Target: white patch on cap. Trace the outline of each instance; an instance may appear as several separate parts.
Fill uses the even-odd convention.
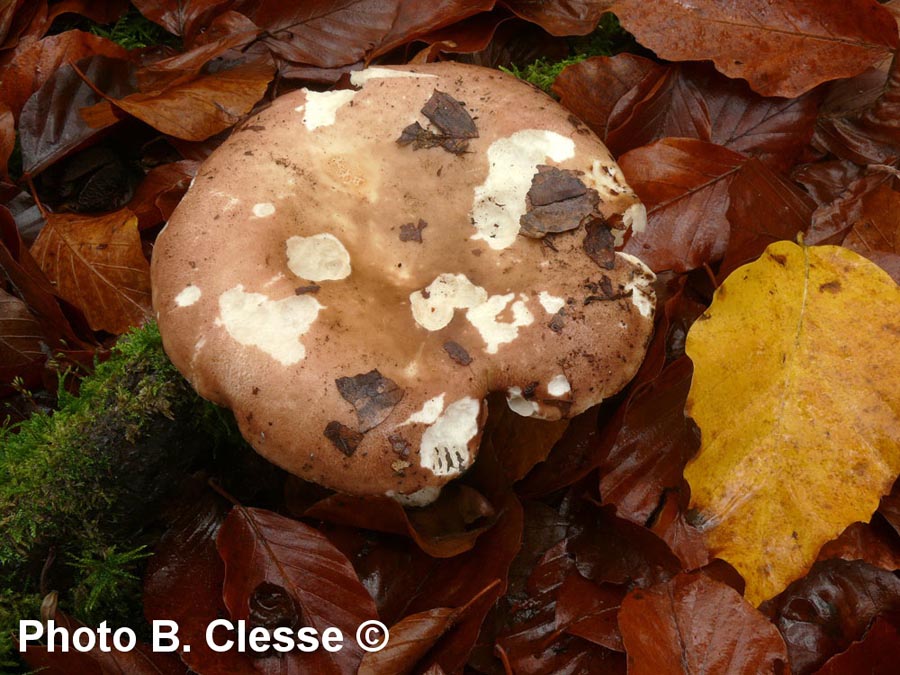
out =
[[[497,317],[516,296],[512,293],[504,295],[492,296],[482,303],[468,310],[466,316],[467,320],[476,328],[487,345],[485,351],[490,354],[496,354],[500,345],[514,341],[518,336],[518,329],[534,323],[534,317],[525,305],[528,297],[520,293],[520,299],[515,301],[512,305],[513,321],[508,323],[498,321]]]
[[[521,416],[528,417],[534,416],[539,411],[539,403],[526,399],[522,394],[522,389],[516,385],[507,390],[507,399],[508,407],[514,412]]]
[[[200,298],[202,294],[201,289],[193,284],[189,284],[174,299],[176,306],[181,307],[186,307],[195,304]]]
[[[493,142],[487,151],[489,171],[485,182],[475,188],[471,217],[477,232],[471,239],[484,239],[493,250],[505,249],[515,242],[520,228],[520,218],[526,213],[526,196],[539,164],[544,164],[548,157],[555,162],[561,162],[574,157],[575,145],[572,139],[548,130],[526,129]]]
[[[631,291],[632,302],[642,316],[649,317],[653,314],[656,298],[653,286],[656,276],[644,262],[632,255],[619,252],[618,254],[639,268],[633,272],[633,278],[623,286],[625,292]]]
[[[409,494],[399,494],[392,490],[385,493],[385,496],[392,498],[403,506],[408,507],[419,507],[426,506],[436,500],[440,494],[441,490],[441,486],[428,486]]]
[[[299,236],[292,236],[286,242],[288,266],[292,273],[300,278],[315,282],[320,281],[345,279],[351,272],[350,255],[340,240],[330,233],[321,233],[307,237]]]
[[[547,388],[549,395],[555,397],[563,397],[571,391],[571,386],[564,374],[558,374],[552,378],[548,383]]]
[[[438,396],[430,399],[424,403],[423,407],[418,411],[412,414],[402,423],[398,426],[404,426],[417,423],[422,424],[433,424],[438,418],[443,411],[445,394],[443,393]]]
[[[554,296],[545,291],[540,291],[538,298],[541,305],[548,314],[555,314],[565,306],[565,300],[560,297]]]
[[[267,202],[258,203],[253,206],[252,211],[253,215],[258,218],[264,218],[270,216],[275,213],[276,210],[274,204]]]
[[[485,302],[488,297],[486,290],[475,285],[463,274],[442,273],[422,291],[416,291],[409,296],[413,317],[418,324],[429,331],[441,330],[451,322],[455,309],[468,309]]]
[[[438,476],[459,474],[468,467],[470,459],[468,444],[478,433],[478,420],[481,409],[481,402],[468,396],[450,404],[431,426],[426,429],[422,436],[420,446],[420,465]]]
[[[357,87],[362,87],[371,79],[411,78],[435,78],[434,74],[418,73],[408,71],[377,67],[371,67],[366,69],[350,72],[350,84]]]
[[[257,347],[287,367],[305,359],[306,350],[299,338],[305,335],[316,319],[320,310],[325,308],[316,299],[308,295],[292,296],[275,301],[262,294],[244,292],[243,285],[238,285],[219,296],[220,315],[215,324],[223,326],[232,338],[243,345]]]
[[[321,127],[330,126],[335,123],[338,109],[350,102],[357,93],[353,90],[342,90],[323,92],[318,92],[306,90],[306,105],[295,108],[296,112],[305,112],[302,121],[309,132]]]
[[[623,214],[623,223],[627,229],[630,229],[634,232],[642,232],[646,230],[647,220],[647,214],[645,205],[641,203],[636,203],[629,206]]]

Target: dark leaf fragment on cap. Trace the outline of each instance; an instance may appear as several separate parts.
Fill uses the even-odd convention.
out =
[[[390,414],[393,409],[402,399],[405,392],[391,380],[382,376],[378,369],[350,377],[344,377],[336,379],[336,385],[341,396],[355,408],[359,422],[359,431],[364,433],[384,421]]]
[[[439,146],[454,154],[461,154],[467,150],[469,139],[478,138],[478,132],[473,119],[462,103],[444,92],[435,90],[431,97],[421,110],[422,114],[437,128],[437,132],[424,128],[417,121],[404,128],[397,142],[401,147],[412,144],[414,149],[424,149]]]
[[[545,165],[540,165],[527,195],[527,211],[520,219],[521,234],[539,239],[549,233],[560,233],[578,228],[585,219],[592,216],[599,201],[599,194],[594,190],[587,188],[575,172]]]
[[[586,234],[583,242],[583,246],[586,253],[599,267],[610,270],[615,267],[615,239],[607,223],[602,217],[596,215],[586,225]]]
[[[411,445],[399,434],[391,434],[388,438],[394,452],[396,452],[400,457],[404,459],[409,456],[411,449]]]
[[[453,341],[448,341],[443,344],[443,349],[445,350],[452,360],[461,365],[466,366],[470,365],[473,360],[467,351],[459,344]]]
[[[399,237],[402,242],[410,242],[423,243],[422,232],[427,226],[427,222],[420,218],[417,224],[409,223],[401,225]]]
[[[363,434],[336,421],[329,422],[324,431],[324,436],[339,450],[348,457],[353,455],[363,439]]]

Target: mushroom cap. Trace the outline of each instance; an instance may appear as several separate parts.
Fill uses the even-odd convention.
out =
[[[152,261],[153,301],[167,354],[203,397],[233,410],[243,435],[260,454],[300,477],[351,494],[394,494],[412,503],[425,502],[473,463],[486,417],[486,394],[502,390],[515,413],[552,419],[573,416],[620,390],[637,372],[651,334],[654,308],[653,273],[636,258],[612,250],[628,226],[643,227],[644,210],[601,141],[546,94],[502,72],[452,63],[370,69],[352,74],[353,89],[319,93],[302,89],[282,96],[242,126],[208,158],[157,240]]]

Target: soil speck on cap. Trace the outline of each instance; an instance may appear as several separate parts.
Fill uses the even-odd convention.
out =
[[[384,421],[404,396],[404,391],[391,380],[383,376],[376,368],[366,373],[360,374],[350,377],[338,378],[335,382],[341,396],[355,408],[359,422],[359,428],[361,432],[366,432]]]
[[[470,365],[473,360],[467,351],[459,344],[453,341],[448,341],[443,344],[443,348],[452,360],[461,365],[466,366]]]
[[[401,225],[399,236],[401,242],[410,242],[423,243],[422,232],[427,226],[427,222],[420,218],[417,224],[409,223]]]
[[[363,434],[344,425],[336,421],[329,422],[324,431],[324,436],[340,451],[348,457],[352,456],[356,451],[363,438]]]

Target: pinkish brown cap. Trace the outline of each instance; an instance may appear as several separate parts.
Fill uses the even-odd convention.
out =
[[[620,390],[636,373],[651,334],[655,301],[652,272],[636,258],[613,251],[628,228],[643,228],[646,213],[603,144],[582,124],[542,92],[501,72],[451,63],[360,70],[350,78],[355,88],[321,93],[301,90],[281,97],[238,130],[207,161],[157,241],[152,264],[153,300],[167,353],[201,395],[234,411],[242,432],[259,453],[298,476],[350,494],[394,494],[414,503],[426,501],[473,464],[486,417],[485,395],[502,390],[516,413],[553,420],[574,415]]]

